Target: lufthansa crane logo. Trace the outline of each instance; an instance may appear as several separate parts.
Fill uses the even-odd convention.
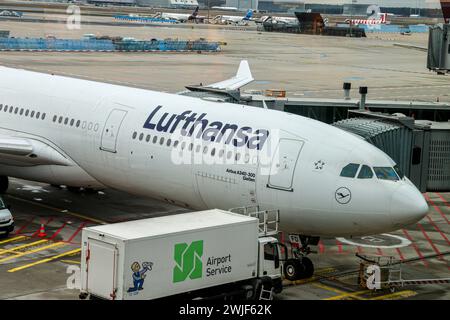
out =
[[[349,189],[344,187],[340,187],[340,188],[336,190],[335,194],[335,198],[338,203],[342,204],[346,204],[350,202],[351,198],[351,193]]]

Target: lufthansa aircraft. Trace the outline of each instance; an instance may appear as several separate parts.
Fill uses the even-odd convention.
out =
[[[311,119],[284,112],[187,96],[159,92],[9,68],[0,68],[0,192],[7,192],[9,176],[59,185],[95,188],[109,187],[130,193],[159,199],[192,209],[227,208],[258,205],[261,210],[280,209],[281,229],[289,233],[302,235],[305,240],[322,236],[346,236],[369,235],[392,231],[423,219],[429,208],[421,193],[398,169],[393,160],[383,152],[356,136],[334,127]],[[235,77],[205,87],[214,91],[228,89],[235,90],[253,80],[248,64],[243,60]]]

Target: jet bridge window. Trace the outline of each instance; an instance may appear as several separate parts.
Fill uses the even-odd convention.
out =
[[[385,180],[397,181],[400,179],[399,178],[394,168],[390,167],[373,167],[374,171],[378,179]]]
[[[373,173],[370,167],[366,165],[363,165],[358,175],[358,179],[371,179],[373,177]]]
[[[354,178],[357,172],[360,165],[359,164],[351,163],[350,163],[343,168],[340,174],[341,177],[345,177]]]

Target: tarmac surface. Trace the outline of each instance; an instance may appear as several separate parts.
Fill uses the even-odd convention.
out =
[[[158,201],[139,197],[108,189],[97,192],[72,192],[63,187],[59,188],[44,184],[15,179],[11,179],[11,185],[4,199],[11,207],[16,223],[15,231],[7,238],[0,240],[0,299],[78,299],[77,280],[75,280],[80,264],[80,244],[82,227],[93,225],[126,221],[186,212],[188,210]],[[364,300],[399,299],[450,299],[449,283],[443,284],[409,285],[399,288],[394,292],[385,289],[374,292],[360,287],[358,279],[360,259],[355,254],[367,256],[371,259],[391,257],[396,262],[402,262],[402,279],[449,279],[450,229],[450,193],[428,193],[424,194],[430,206],[430,212],[422,221],[407,228],[388,234],[349,239],[323,238],[315,249],[318,253],[309,255],[316,267],[316,272],[313,278],[294,282],[286,281],[284,291],[275,299],[329,299],[333,300],[350,299]],[[40,224],[44,225],[46,237],[39,237]],[[395,265],[391,270],[397,270],[400,265]]]
[[[44,37],[51,34],[60,38],[79,38],[84,34],[134,37],[139,39],[164,38],[196,39],[201,38],[226,42],[221,52],[212,54],[184,53],[113,53],[0,52],[0,61],[2,65],[156,90],[174,92],[183,91],[184,85],[216,82],[233,76],[241,59],[248,59],[256,80],[244,90],[284,88],[289,96],[332,98],[342,97],[342,82],[351,81],[354,88],[366,84],[369,88],[368,99],[385,99],[435,101],[450,101],[448,76],[439,76],[426,70],[426,52],[409,48],[408,45],[427,47],[427,34],[415,34],[408,36],[379,34],[360,39],[259,32],[245,27],[225,27],[197,28],[194,24],[180,27],[150,26],[129,27],[109,25],[82,25],[81,30],[68,30],[65,24],[10,21],[4,20],[1,26],[16,37]],[[33,182],[11,179],[11,186],[4,200],[11,205],[16,222],[16,228],[9,238],[0,240],[0,299],[78,299],[75,280],[73,276],[80,264],[80,239],[82,227],[104,223],[110,223],[185,212],[184,209],[154,200],[141,198],[109,189],[93,193],[73,193],[66,189]],[[383,290],[376,292],[361,288],[358,283],[358,271],[361,260],[355,254],[383,257],[390,256],[398,262],[402,261],[402,279],[436,279],[449,277],[450,225],[450,193],[425,193],[431,211],[422,221],[407,228],[385,235],[348,239],[321,239],[316,254],[309,255],[317,268],[314,278],[293,283],[285,281],[285,289],[276,299],[450,299],[449,284],[408,285],[395,291]],[[45,224],[46,237],[38,237],[40,224]],[[357,97],[357,89],[352,91],[352,96]],[[407,47],[398,47],[396,43],[403,44]]]
[[[426,68],[427,53],[414,47],[427,47],[427,34],[402,35],[398,34],[369,34],[367,38],[352,38],[274,33],[256,31],[254,26],[244,27],[188,24],[166,25],[148,25],[138,24],[131,26],[82,24],[80,29],[70,30],[65,23],[36,23],[4,20],[1,29],[10,30],[13,37],[43,37],[51,35],[61,38],[79,39],[85,34],[134,37],[138,39],[173,38],[194,40],[199,38],[226,43],[220,53],[117,53],[95,52],[78,53],[74,52],[59,53],[55,52],[1,52],[0,64],[22,68],[162,91],[173,92],[183,91],[185,85],[216,82],[234,76],[240,60],[248,59],[256,81],[242,89],[246,90],[285,89],[288,97],[302,97],[339,98],[343,96],[342,82],[352,82],[351,97],[358,97],[358,87],[364,85],[369,87],[367,99],[450,102],[448,76],[438,75]],[[57,18],[64,22],[64,15],[46,15],[47,19]],[[106,17],[86,17],[86,19],[111,19]]]

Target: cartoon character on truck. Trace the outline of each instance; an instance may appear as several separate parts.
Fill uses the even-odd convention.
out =
[[[145,273],[152,270],[153,263],[151,262],[143,262],[142,265],[142,270],[140,264],[137,262],[133,262],[131,266],[131,269],[133,272],[132,276],[133,282],[134,287],[130,287],[126,292],[130,293],[138,291],[145,289],[143,287],[144,281],[146,276]]]

